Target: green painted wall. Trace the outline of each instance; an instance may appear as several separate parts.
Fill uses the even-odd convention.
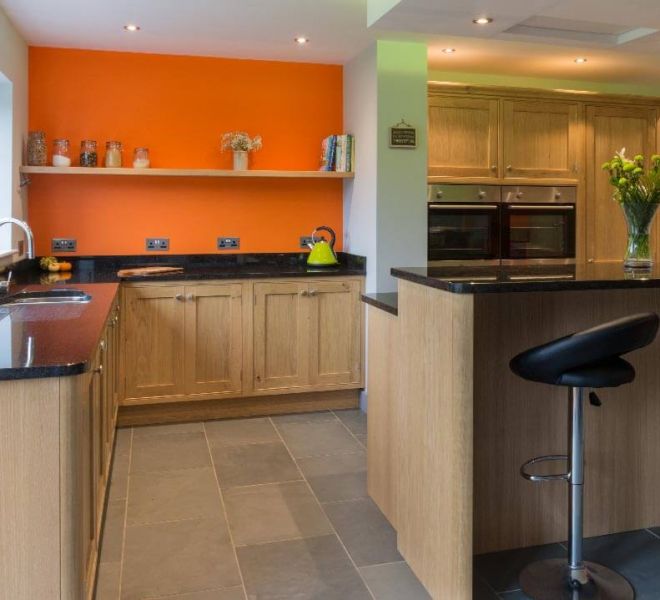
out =
[[[594,82],[575,80],[553,79],[517,76],[449,71],[429,70],[429,81],[446,81],[474,85],[491,85],[524,88],[582,90],[603,93],[650,96],[660,96],[660,84],[642,84]],[[613,73],[613,79],[617,74]]]

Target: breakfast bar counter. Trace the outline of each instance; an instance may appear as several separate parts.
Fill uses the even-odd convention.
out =
[[[567,528],[566,487],[559,482],[537,485],[520,477],[519,466],[534,456],[567,452],[566,389],[521,380],[509,370],[509,360],[519,352],[567,334],[629,314],[660,310],[660,269],[626,274],[621,264],[476,268],[432,267],[392,269],[398,280],[398,316],[393,317],[372,302],[369,308],[369,492],[397,530],[399,551],[434,598],[472,599],[472,555],[566,540]],[[656,342],[629,357],[638,374],[633,384],[600,392],[603,406],[586,408],[585,535],[590,536],[660,525],[660,342]]]

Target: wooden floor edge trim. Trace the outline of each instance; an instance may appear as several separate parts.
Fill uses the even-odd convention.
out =
[[[180,423],[228,418],[238,418],[319,411],[326,410],[358,408],[360,389],[343,390],[254,397],[143,405],[139,406],[120,406],[118,420],[118,427],[155,424]]]

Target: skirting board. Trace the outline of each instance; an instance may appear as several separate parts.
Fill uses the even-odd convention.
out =
[[[118,420],[118,427],[126,426],[189,422],[229,418],[235,418],[319,411],[323,410],[357,408],[359,404],[359,389],[302,393],[271,396],[181,402],[177,403],[152,404],[137,406],[120,406]]]

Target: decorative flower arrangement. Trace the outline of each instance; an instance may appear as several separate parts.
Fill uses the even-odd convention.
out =
[[[247,152],[259,150],[262,146],[262,138],[258,135],[252,138],[245,132],[235,131],[222,134],[221,146],[223,151],[228,150],[232,150],[236,152]]]
[[[649,235],[650,227],[657,209],[660,204],[660,155],[655,154],[651,157],[649,169],[645,168],[645,156],[637,155],[632,159],[627,159],[624,148],[609,161],[602,165],[603,170],[609,171],[610,177],[610,182],[615,189],[614,198],[621,206],[625,216],[628,229],[628,245],[624,265],[628,267],[650,267],[652,263]]]

